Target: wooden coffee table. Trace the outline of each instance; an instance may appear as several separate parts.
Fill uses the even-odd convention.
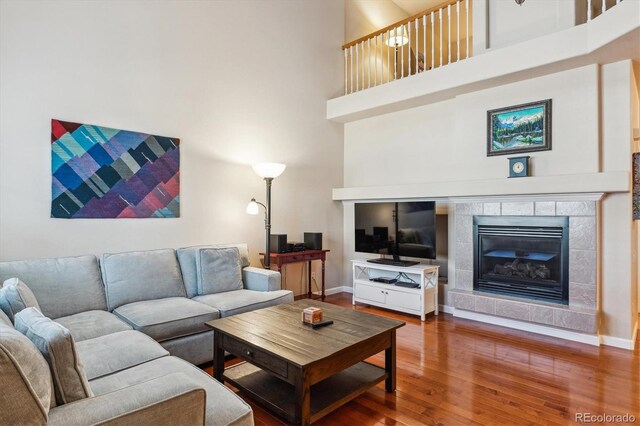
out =
[[[301,300],[290,304],[285,304],[206,322],[215,331],[214,348],[214,377],[221,382],[226,381],[268,410],[292,423],[308,425],[356,397],[383,380],[387,392],[395,392],[396,348],[396,329],[403,326],[404,322],[356,311],[317,301]],[[311,306],[322,308],[325,319],[333,320],[334,324],[315,330],[301,322],[301,310]],[[224,363],[225,350],[248,362],[235,365],[225,370]],[[385,350],[385,369],[362,360]]]

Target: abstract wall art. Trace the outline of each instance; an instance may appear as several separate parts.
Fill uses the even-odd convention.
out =
[[[180,193],[179,176],[180,166],[179,139],[92,125],[69,122],[51,119],[52,202],[51,207],[51,218],[174,218],[180,216]]]
[[[549,150],[551,149],[551,98],[547,100],[518,105],[487,111],[487,156],[491,156]]]

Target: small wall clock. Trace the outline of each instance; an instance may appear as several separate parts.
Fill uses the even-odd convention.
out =
[[[520,157],[514,157],[508,158],[509,162],[509,178],[516,177],[525,177],[529,176],[529,156],[522,156]]]

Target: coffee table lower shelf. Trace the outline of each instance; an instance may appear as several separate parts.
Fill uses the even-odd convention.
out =
[[[385,369],[363,361],[311,386],[310,402],[311,422],[315,421],[344,404],[360,395],[386,378]],[[291,423],[295,422],[294,416],[295,408],[294,400],[295,392],[294,386],[247,362],[244,362],[224,370],[224,379],[244,393],[257,403]]]

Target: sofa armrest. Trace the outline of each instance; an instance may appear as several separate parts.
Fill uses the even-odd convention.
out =
[[[83,399],[53,408],[49,413],[49,425],[92,424],[204,424],[205,420],[206,398],[206,393],[204,389],[186,375],[179,373],[174,373],[98,396]]]
[[[264,269],[253,267],[246,267],[242,270],[244,287],[249,290],[262,291],[273,291],[281,289],[281,276],[280,272]]]

